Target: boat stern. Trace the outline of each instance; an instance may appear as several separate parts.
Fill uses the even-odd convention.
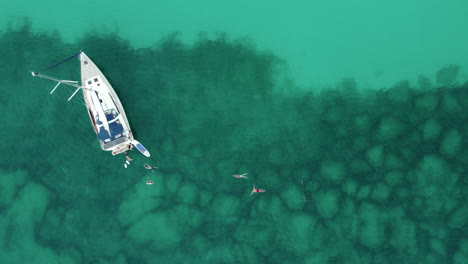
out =
[[[117,155],[122,153],[126,153],[125,152],[132,149],[132,145],[130,144],[121,144],[117,146],[112,150],[112,155]]]

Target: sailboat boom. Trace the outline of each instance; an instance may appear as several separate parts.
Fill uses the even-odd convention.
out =
[[[81,89],[85,89],[89,90],[94,91],[93,89],[76,84],[77,82],[78,81],[61,80],[36,72],[31,71],[31,74],[35,77],[43,78],[57,82],[58,82],[57,86],[53,89],[55,90],[59,84],[63,83],[63,84],[75,87]]]
[[[86,89],[91,91],[95,91],[95,90],[90,88],[78,85],[76,84],[79,82],[75,81],[65,80],[60,80],[46,75],[40,74],[41,73],[31,71],[31,74],[35,77],[37,77],[51,80],[57,82],[57,84],[52,90],[50,93],[51,94],[55,91],[58,86],[63,83],[63,84],[78,88],[73,93],[68,99],[69,102],[77,92],[81,89]]]

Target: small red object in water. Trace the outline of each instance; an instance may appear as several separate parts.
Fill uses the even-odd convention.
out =
[[[254,184],[253,187],[253,188],[250,195],[252,195],[254,193],[262,193],[266,191],[263,189],[256,188]]]
[[[147,185],[151,185],[154,184],[154,181],[148,180],[146,182]]]
[[[242,173],[244,174],[241,174],[231,175],[236,178],[249,178],[246,176],[245,175],[249,174],[247,173]]]

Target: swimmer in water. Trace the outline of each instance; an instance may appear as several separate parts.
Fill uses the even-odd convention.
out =
[[[150,185],[154,184],[154,181],[150,180],[149,181],[149,177],[146,181],[147,186],[148,185]]]
[[[156,167],[154,167],[152,166],[147,163],[145,163],[144,166],[147,169],[153,171],[154,168],[158,168]],[[154,184],[154,181],[149,179],[151,178],[148,175],[146,182],[147,185],[151,185]]]
[[[262,193],[266,191],[263,189],[259,189],[254,186],[256,185],[253,185],[253,188],[250,195],[251,197],[253,194],[254,193]]]
[[[146,164],[145,162],[144,167],[149,170],[154,170],[152,169],[157,168],[159,167],[154,167],[150,165],[147,163]]]
[[[132,160],[126,152],[124,152],[126,160],[124,164],[124,167],[127,168],[128,166],[129,164],[130,166],[130,161],[134,160],[133,159]]]
[[[245,175],[249,174],[247,173],[242,173],[244,174],[241,174],[231,175],[236,178],[249,178],[246,176]]]
[[[134,160],[127,154],[129,153],[124,152],[125,154],[126,159],[126,163],[129,164],[131,160],[132,161]]]

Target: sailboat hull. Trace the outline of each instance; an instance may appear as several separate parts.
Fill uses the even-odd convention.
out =
[[[99,69],[83,51],[80,55],[81,73],[81,78],[82,86],[90,89],[82,89],[85,102],[92,125],[100,143],[102,149],[106,151],[112,151],[112,155],[116,155],[132,148],[133,135],[126,115],[123,107],[119,99],[114,90],[106,78]]]

